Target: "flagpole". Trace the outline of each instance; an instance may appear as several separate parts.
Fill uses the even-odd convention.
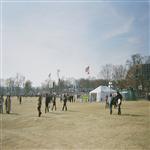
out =
[[[50,93],[50,86],[51,78],[51,74],[50,72],[48,76],[49,78],[48,84],[49,90]]]
[[[60,86],[59,88],[60,84],[60,77],[59,72],[60,74],[60,69],[57,69],[57,73],[58,83],[58,94],[60,90]]]

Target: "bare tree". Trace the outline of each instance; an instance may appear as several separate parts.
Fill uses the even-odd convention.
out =
[[[118,81],[116,80],[121,80],[125,79],[126,75],[126,71],[127,73],[125,66],[121,65],[114,65],[113,68],[113,80]]]
[[[143,58],[144,64],[150,64],[150,56],[146,56]]]
[[[142,65],[144,61],[144,57],[143,57],[139,54],[134,54],[134,56],[133,54],[129,60],[128,59],[126,63],[128,67],[128,69],[126,77],[127,83],[129,87],[132,87],[138,91],[138,85],[142,83],[142,76],[140,75],[140,71],[138,70],[141,70]]]
[[[46,80],[45,81],[41,83],[41,87],[43,92],[45,93],[49,92],[49,82],[50,81]]]
[[[103,66],[101,72],[100,73],[103,79],[108,80],[108,81],[111,80],[112,80],[113,75],[112,77],[113,73],[113,65],[111,64],[107,64]]]
[[[13,78],[8,78],[8,80],[7,78],[5,82],[7,89],[7,94],[13,95],[14,93],[15,95],[15,79]]]
[[[23,87],[25,81],[25,77],[21,75],[18,73],[17,72],[15,79],[16,93],[18,95],[20,95],[20,88]]]
[[[0,95],[3,95],[4,93],[4,84],[5,80],[0,78]]]
[[[27,96],[31,94],[32,88],[32,82],[29,80],[28,79],[25,83],[24,87],[25,95]]]
[[[128,68],[130,68],[135,65],[138,65],[143,63],[143,59],[145,59],[139,54],[135,54],[131,56],[131,58],[126,61],[126,66],[127,64]]]

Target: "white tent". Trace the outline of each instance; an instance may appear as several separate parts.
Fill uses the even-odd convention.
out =
[[[95,101],[99,102],[100,101],[104,101],[107,95],[109,96],[111,92],[111,94],[116,93],[116,91],[106,86],[100,86],[98,87],[89,93],[90,99],[90,101]]]

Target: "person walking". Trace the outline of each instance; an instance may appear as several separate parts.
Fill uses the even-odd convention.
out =
[[[118,90],[117,94],[118,104],[117,102],[118,108],[118,115],[121,115],[121,108],[122,100],[122,96],[119,92]]]
[[[66,106],[67,102],[67,95],[65,93],[63,99],[63,104],[62,111],[64,111],[64,108],[67,112],[67,104]]]
[[[108,95],[106,95],[105,100],[105,109],[109,107],[108,99]]]
[[[54,107],[56,112],[56,96],[57,95],[53,94],[52,103],[53,103],[52,110],[52,112]]]
[[[40,117],[42,113],[41,111],[42,101],[42,96],[40,95],[38,99],[38,105],[37,109],[38,111],[38,116]]]
[[[45,113],[50,111],[49,110],[50,97],[47,93],[46,95],[45,100]]]
[[[3,95],[1,95],[0,100],[0,113],[3,113],[3,106],[4,100]]]
[[[5,102],[6,113],[9,114],[10,114],[11,108],[11,99],[10,95],[8,95]]]
[[[108,98],[109,108],[110,110],[110,114],[112,114],[112,110],[113,100],[112,94],[110,94],[110,96]]]
[[[20,94],[19,101],[20,105],[22,102],[22,96]]]

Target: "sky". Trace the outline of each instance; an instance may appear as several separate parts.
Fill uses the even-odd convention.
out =
[[[150,50],[149,46],[150,40],[149,36],[150,34],[149,26],[150,16],[149,8],[150,4],[148,1],[127,1],[123,0],[115,1],[69,1],[71,2],[63,1],[50,1],[39,2],[41,1],[18,0],[14,1],[10,0],[1,2],[1,60],[2,66],[1,64],[2,77],[5,79],[10,77],[14,77],[17,73],[24,75],[25,77],[33,82],[33,86],[40,86],[43,81],[47,79],[49,74],[51,73],[51,80],[57,80],[57,69],[60,69],[60,78],[88,78],[88,76],[85,72],[85,67],[90,66],[90,76],[93,77],[98,78],[99,73],[103,65],[111,63],[115,65],[123,64],[134,54],[139,53],[144,56],[150,55]]]

